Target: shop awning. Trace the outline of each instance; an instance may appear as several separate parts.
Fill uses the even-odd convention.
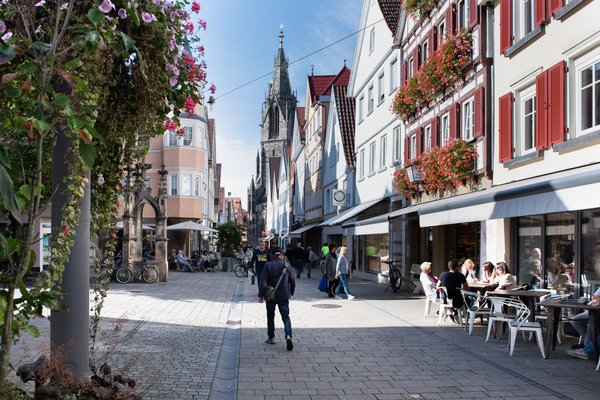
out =
[[[350,209],[339,215],[334,219],[330,220],[328,225],[330,226],[343,223],[345,221],[352,218],[383,200],[384,199],[378,199],[372,201],[357,205]]]
[[[359,221],[350,222],[342,225],[342,228],[353,228],[353,233],[356,235],[379,234],[389,233],[389,225],[388,218],[391,213],[387,213],[382,215]]]
[[[311,224],[302,227],[289,233],[288,236],[299,236],[303,233],[317,226],[319,224]]]
[[[391,212],[388,216],[389,220],[399,217],[406,214],[419,212],[418,211],[426,204],[415,204],[417,205],[413,205]]]
[[[355,208],[351,207],[340,211],[340,213],[333,216],[329,218],[323,222],[318,225],[320,227],[324,227],[336,225],[335,221],[339,219],[344,217],[344,215],[350,212]]]
[[[566,171],[524,181],[498,186],[485,190],[451,198],[437,201],[424,205],[419,209],[420,223],[421,227],[444,225],[504,218],[581,210],[600,207],[600,172],[597,165],[589,167]]]

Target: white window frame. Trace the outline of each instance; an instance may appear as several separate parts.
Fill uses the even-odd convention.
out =
[[[512,9],[513,11],[512,22],[514,41],[518,41],[530,32],[535,28],[535,20],[534,12],[535,14],[534,0],[513,0]],[[525,16],[525,15],[530,14],[527,22]]]
[[[437,28],[438,33],[437,37],[438,43],[438,49],[442,43],[443,43],[445,39],[446,31],[445,20],[438,25],[438,30]]]
[[[376,160],[376,142],[374,141],[370,143],[369,147],[370,151],[369,158],[369,175],[373,174],[375,172]]]
[[[378,77],[378,105],[379,105],[383,102],[385,98],[384,79],[384,71],[381,71],[381,72]]]
[[[360,167],[359,174],[359,178],[362,179],[365,177],[365,149],[361,149],[359,155],[359,163]]]
[[[367,115],[369,115],[373,112],[374,108],[374,88],[373,84],[371,84],[368,89],[367,106]]]
[[[429,54],[429,41],[427,40],[425,40],[422,45],[421,49],[422,59],[422,65],[424,65],[425,64]]]
[[[413,69],[414,63],[414,57],[410,57],[409,61],[408,59],[408,64],[407,68],[408,74],[407,78],[410,79],[413,77],[414,71],[414,67]]]
[[[380,170],[382,170],[386,168],[387,157],[387,134],[384,134],[380,139],[380,159],[379,166]]]
[[[450,139],[450,126],[449,113],[443,114],[440,120],[440,139],[441,145],[445,145]]]
[[[182,139],[182,145],[188,147],[192,147],[193,145],[193,131],[194,131],[192,126],[184,126],[184,133]]]
[[[596,131],[600,128],[600,124],[595,124],[596,119],[600,121],[600,104],[594,104],[596,97],[600,96],[597,94],[600,89],[600,74],[597,80],[592,74],[592,80],[591,84],[588,84],[585,89],[590,88],[592,92],[591,96],[592,100],[591,111],[591,126],[586,128],[583,125],[583,106],[582,95],[584,88],[582,88],[582,80],[581,76],[583,71],[590,68],[594,71],[594,65],[600,64],[600,49],[597,49],[576,62],[575,64],[576,82],[576,92],[575,96],[576,100],[576,117],[577,135],[579,136],[587,134],[591,132]]]
[[[409,159],[412,160],[416,158],[417,148],[417,136],[415,135],[411,135],[409,138]]]
[[[461,138],[468,141],[474,139],[474,98],[471,98],[462,103],[460,116],[461,120]]]
[[[399,59],[395,58],[390,62],[390,93],[394,92],[394,90],[396,90],[398,86],[398,70],[397,66],[398,64],[398,60]]]
[[[468,6],[469,1],[465,0],[459,0],[456,5],[457,19],[456,23],[459,30],[464,28],[468,28],[469,23],[468,18],[469,13]]]
[[[424,150],[430,150],[432,147],[432,128],[431,124],[424,128]]]
[[[174,175],[170,175],[170,179],[169,183],[170,189],[169,187],[169,192],[171,196],[178,196],[178,177],[175,173]]]
[[[396,126],[393,130],[394,152],[393,157],[393,161],[400,161],[402,156],[402,132],[400,124],[399,126]]]
[[[194,193],[195,197],[200,197],[200,185],[201,183],[200,176],[196,175],[195,178],[195,189]]]
[[[375,29],[373,26],[369,34],[369,54],[370,54],[374,51],[375,47]]]
[[[532,86],[519,92],[518,98],[519,98],[517,114],[519,128],[517,146],[517,153],[521,155],[527,154],[536,151],[536,144],[535,140],[536,132],[536,109],[535,105],[536,101],[536,88],[534,84]],[[532,102],[532,112],[528,115],[532,115],[531,128],[531,140],[532,146],[528,149],[525,148],[526,138],[526,121],[525,102]]]
[[[168,131],[167,136],[168,134],[168,147],[175,147],[179,145],[179,138],[175,131]]]
[[[183,174],[182,177],[182,182],[181,184],[182,188],[181,195],[186,196],[191,196],[192,194],[192,175],[190,174]]]
[[[363,121],[364,119],[364,95],[361,95],[359,98],[358,105],[358,109],[359,123]]]

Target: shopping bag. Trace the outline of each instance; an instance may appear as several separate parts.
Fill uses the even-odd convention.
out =
[[[326,292],[327,290],[327,279],[326,275],[322,275],[322,276],[318,284],[318,290],[322,292]]]

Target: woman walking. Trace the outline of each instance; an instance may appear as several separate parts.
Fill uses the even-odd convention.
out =
[[[335,278],[339,279],[339,283],[336,289],[335,294],[335,298],[339,299],[340,290],[340,286],[343,286],[344,290],[347,295],[347,300],[353,300],[356,296],[351,295],[348,287],[347,278],[350,274],[351,270],[349,262],[347,258],[347,247],[343,246],[339,248],[339,255],[337,261]]]

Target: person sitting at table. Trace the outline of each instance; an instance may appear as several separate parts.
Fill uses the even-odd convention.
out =
[[[482,278],[481,282],[484,283],[491,283],[494,270],[494,265],[492,262],[486,261],[482,266]]]
[[[448,298],[452,300],[452,306],[454,309],[454,315],[450,317],[454,320],[458,310],[465,304],[460,290],[463,289],[468,290],[469,286],[464,275],[459,272],[459,265],[457,259],[453,259],[448,262],[448,267],[449,271],[443,272],[440,276],[436,288],[439,289],[443,286],[445,287],[448,294]]]
[[[574,345],[572,350],[567,350],[567,354],[573,357],[583,359],[590,359],[593,354],[593,345],[591,335],[591,330],[588,323],[589,319],[589,310],[586,310],[572,317],[570,321],[571,325],[575,328],[581,337],[584,338],[584,345]],[[600,302],[600,288],[598,288],[592,296],[592,301]]]
[[[470,259],[466,259],[463,264],[461,268],[461,272],[466,278],[468,283],[473,283],[478,281],[476,267],[475,263]]]
[[[431,262],[426,261],[421,264],[421,272],[419,279],[422,284],[424,292],[427,298],[435,303],[436,297],[436,286],[439,279],[432,274],[432,266]]]
[[[508,265],[502,261],[497,263],[495,268],[494,275],[493,283],[497,283],[498,285],[497,289],[504,290],[514,290],[517,286],[515,278],[511,274]]]
[[[549,287],[552,287],[556,289],[564,289],[568,287],[570,283],[569,281],[569,277],[566,272],[566,266],[563,264],[558,264],[556,272],[551,282],[549,277]]]

